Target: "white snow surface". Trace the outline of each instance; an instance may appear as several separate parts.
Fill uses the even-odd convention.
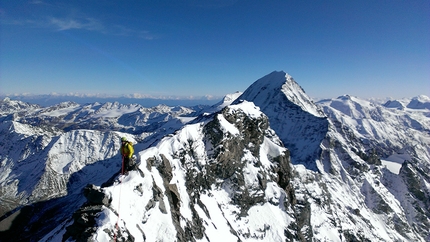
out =
[[[429,119],[430,111],[424,108],[419,110],[406,108],[404,109],[390,109],[349,95],[330,100],[324,100],[317,103],[324,108],[325,113],[330,117],[341,122],[344,126],[349,127],[356,137],[362,140],[365,144],[369,144],[373,142],[382,142],[391,147],[396,151],[385,155],[387,156],[404,153],[409,147],[418,144],[422,144],[426,147],[430,142],[430,135],[424,131],[430,129],[430,121]],[[426,160],[430,160],[428,152],[423,149],[422,158]],[[412,139],[412,143],[407,142]]]
[[[398,175],[402,166],[403,162],[406,160],[411,160],[411,156],[408,154],[402,153],[404,154],[393,154],[386,158],[381,160],[382,164],[386,166],[386,168],[392,172],[393,173]]]

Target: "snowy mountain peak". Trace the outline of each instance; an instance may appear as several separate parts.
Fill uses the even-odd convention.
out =
[[[430,98],[424,95],[420,95],[412,99],[407,106],[407,108],[416,109],[426,109],[430,110]]]
[[[243,92],[234,92],[236,93],[228,94],[219,102],[213,105],[198,112],[198,114],[206,114],[213,113],[219,111],[225,107],[233,103],[242,93]]]
[[[242,100],[246,100],[253,103],[260,108],[263,113],[268,116],[271,127],[279,136],[284,144],[291,152],[292,162],[295,164],[304,164],[310,169],[316,169],[315,159],[319,154],[319,146],[328,129],[328,123],[325,115],[322,111],[303,90],[291,76],[282,71],[275,71],[259,79],[255,82],[239,97],[232,104],[238,103]]]
[[[405,105],[401,102],[397,100],[389,100],[382,106],[385,106],[387,108],[393,108],[397,109],[402,110],[405,108]]]
[[[425,95],[420,95],[412,99],[416,99],[422,102],[430,102],[430,97],[429,97]]]
[[[0,116],[14,113],[19,112],[24,110],[35,109],[40,108],[40,106],[35,104],[31,104],[16,100],[12,100],[8,97],[6,97],[2,100],[0,100]]]
[[[263,109],[267,106],[282,102],[288,101],[315,116],[320,117],[325,117],[321,110],[313,103],[312,99],[308,96],[297,82],[288,74],[282,71],[275,71],[259,79],[250,86],[237,100],[241,99],[251,101]]]
[[[385,107],[390,108],[394,108],[402,110],[406,108],[415,109],[421,109],[426,110],[424,109],[430,110],[430,99],[428,96],[424,95],[420,95],[409,99],[411,98],[406,98],[399,100],[388,100],[384,105]]]

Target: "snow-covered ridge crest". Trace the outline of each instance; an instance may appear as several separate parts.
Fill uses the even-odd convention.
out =
[[[234,92],[236,93],[228,94],[219,102],[215,104],[210,107],[203,110],[199,113],[201,114],[202,112],[206,114],[213,113],[219,111],[223,108],[233,103],[242,93],[243,92]]]
[[[316,103],[320,105],[324,108],[328,106],[332,107],[332,108],[341,112],[345,115],[355,119],[364,119],[371,118],[378,112],[377,107],[379,106],[369,101],[363,100],[353,96],[348,95],[344,95],[334,99],[321,100]],[[327,111],[325,109],[326,113],[332,113]]]
[[[100,213],[105,215],[95,219],[96,232],[90,236],[92,240],[100,241],[112,239],[113,233],[120,233],[121,237],[136,241],[216,241],[221,237],[228,241],[275,241],[279,240],[284,241],[290,236],[298,236],[299,231],[295,229],[293,212],[291,208],[294,195],[290,194],[288,178],[290,168],[288,158],[288,153],[274,133],[268,126],[267,117],[250,102],[244,102],[239,104],[225,107],[221,112],[206,121],[187,125],[172,135],[164,138],[155,146],[138,153],[141,173],[132,170],[127,177],[118,177],[123,180],[121,185],[117,184],[103,188],[104,192],[113,198],[109,207],[102,207]],[[122,196],[118,196],[119,186],[122,186]],[[151,232],[155,227],[164,232]],[[119,220],[119,232],[114,226]]]
[[[303,110],[312,114],[318,117],[325,117],[325,116],[321,110],[315,105],[310,97],[305,94],[305,92],[299,84],[287,73],[285,73],[285,77],[286,81],[282,86],[282,91],[290,101],[294,102],[295,104],[300,106]]]

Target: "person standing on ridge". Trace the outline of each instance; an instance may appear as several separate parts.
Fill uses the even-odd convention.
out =
[[[122,166],[123,165],[122,173],[124,174],[133,169],[133,163],[132,156],[133,158],[134,149],[132,143],[128,141],[127,140],[125,137],[122,137],[121,140],[122,145],[121,146],[121,153],[123,162]]]

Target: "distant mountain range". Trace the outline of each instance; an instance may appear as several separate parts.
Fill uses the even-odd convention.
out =
[[[40,105],[44,107],[52,106],[64,102],[74,102],[80,104],[88,104],[97,102],[101,103],[112,102],[118,102],[122,104],[139,104],[144,107],[151,107],[163,104],[163,105],[174,106],[186,106],[207,105],[211,105],[222,99],[222,97],[211,97],[207,96],[197,97],[156,97],[140,95],[124,95],[120,96],[108,95],[96,95],[74,94],[45,94],[41,95],[25,94],[18,94],[14,95],[0,95],[2,99],[7,97],[13,100],[31,103]]]
[[[426,95],[379,104],[348,95],[314,102],[291,76],[283,72],[273,72],[258,80],[242,93],[229,94],[214,105],[159,105],[148,107],[136,103],[106,102],[79,103],[68,101],[46,107],[4,97],[0,104],[0,241],[301,241],[430,241],[430,100]],[[137,167],[126,175],[121,175],[121,158],[119,152],[121,136],[134,143]]]

